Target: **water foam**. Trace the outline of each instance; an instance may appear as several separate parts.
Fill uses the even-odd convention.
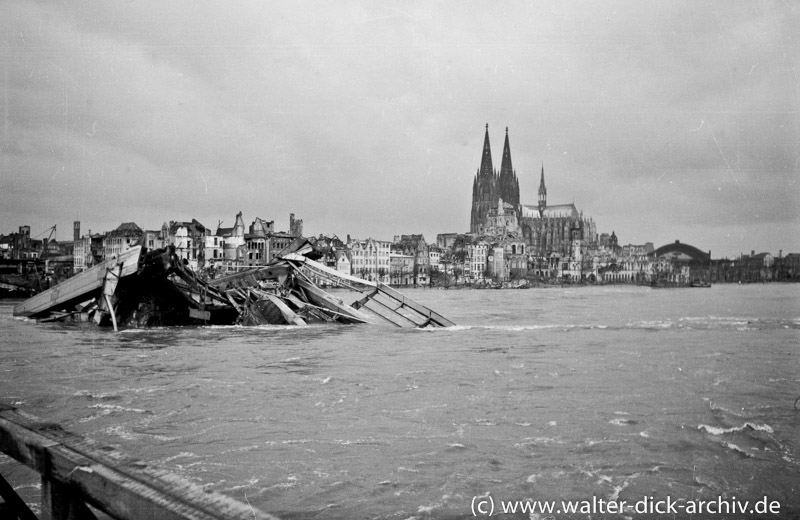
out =
[[[130,408],[117,405],[99,404],[93,405],[88,407],[90,408],[108,410],[111,412],[116,411],[124,412],[143,413],[147,413],[147,410],[135,408]]]
[[[625,481],[622,485],[616,486],[613,488],[613,492],[608,498],[609,501],[617,501],[621,492],[626,488],[629,486],[629,482]]]
[[[754,456],[751,454],[746,452],[746,451],[735,444],[728,442],[726,442],[722,444],[727,448],[743,456],[748,458],[752,458]]]
[[[744,414],[718,405],[710,400],[706,399],[709,403],[711,410],[716,411],[725,412],[743,418]],[[722,382],[727,381],[727,379],[722,379],[718,383],[716,379],[714,385],[717,385]]]
[[[712,435],[721,435],[748,430],[762,431],[770,434],[774,433],[773,428],[766,424],[759,424],[748,422],[738,427],[724,428],[716,427],[703,424],[698,425],[697,430],[703,430]]]

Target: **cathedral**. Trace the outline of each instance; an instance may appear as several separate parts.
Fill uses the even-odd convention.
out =
[[[517,174],[512,165],[508,131],[507,127],[500,172],[493,168],[488,128],[487,123],[480,168],[475,175],[473,186],[470,233],[477,237],[484,237],[504,241],[509,239],[524,242],[528,254],[532,256],[548,256],[552,253],[570,256],[575,240],[585,244],[593,244],[596,240],[596,227],[592,219],[584,217],[573,204],[548,205],[543,166],[541,172],[537,205],[525,205],[521,203]]]

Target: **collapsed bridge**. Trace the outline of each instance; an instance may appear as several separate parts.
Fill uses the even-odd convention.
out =
[[[93,322],[101,326],[139,328],[157,326],[196,325],[306,325],[318,323],[384,323],[399,327],[447,327],[455,324],[436,312],[418,303],[387,285],[344,274],[315,261],[317,255],[311,243],[302,237],[297,239],[267,264],[213,279],[203,278],[193,271],[175,254],[174,248],[151,250],[138,246],[103,262],[15,306],[14,315],[44,321],[66,321]],[[350,304],[338,297],[341,289],[354,299]],[[322,289],[322,285],[336,288],[336,295]]]

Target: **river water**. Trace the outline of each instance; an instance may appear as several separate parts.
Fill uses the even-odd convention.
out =
[[[699,502],[767,501],[781,511],[766,518],[800,518],[800,413],[793,406],[800,393],[800,285],[718,285],[708,289],[656,289],[622,286],[504,290],[408,290],[403,292],[459,324],[452,329],[402,330],[382,326],[226,327],[132,330],[115,333],[85,325],[38,324],[11,316],[12,302],[0,303],[0,399],[24,410],[266,511],[284,518],[355,519],[468,518],[490,498],[498,509],[502,500],[608,500],[633,504],[647,497],[672,500],[684,507]],[[38,478],[6,457],[0,457],[0,471],[35,508],[38,497]],[[514,518],[644,518],[652,516],[629,508],[620,514],[523,514]],[[672,515],[668,518],[750,518],[746,515]]]

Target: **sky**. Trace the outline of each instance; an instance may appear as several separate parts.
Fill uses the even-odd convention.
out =
[[[159,229],[164,221],[196,219],[211,229],[231,226],[240,210],[247,225],[257,217],[275,221],[276,230],[288,230],[290,212],[304,221],[304,234],[389,240],[398,234],[422,233],[432,243],[438,233],[469,232],[472,182],[479,167],[487,123],[495,166],[499,168],[506,126],[523,204],[536,204],[540,170],[544,166],[549,204],[572,203],[595,221],[598,233],[615,231],[621,244],[653,242],[656,247],[679,240],[722,258],[757,252],[800,252],[800,3],[785,1],[511,1],[507,2],[243,1],[232,2],[115,0],[46,2],[0,0],[0,234],[30,224],[32,236],[42,238],[56,224],[58,240],[72,239],[72,221],[81,220],[82,233],[109,231],[130,220],[147,229]]]

